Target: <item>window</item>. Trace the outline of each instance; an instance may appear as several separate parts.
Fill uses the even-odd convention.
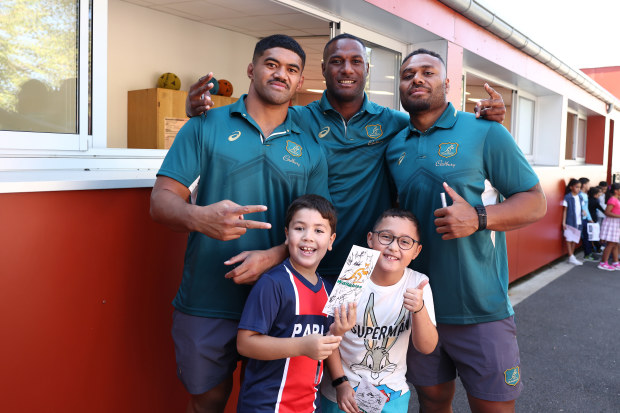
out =
[[[39,149],[86,150],[92,111],[90,105],[92,92],[90,86],[92,14],[92,1],[59,0],[32,1],[28,0],[12,0],[0,2],[0,149]]]
[[[520,96],[518,98],[517,114],[516,131],[515,138],[519,147],[526,156],[533,154],[534,124],[535,114],[535,101],[521,96]]]
[[[366,51],[370,67],[365,90],[370,100],[378,104],[395,109],[399,108],[398,76],[401,54],[368,42],[366,42]]]
[[[585,118],[581,117],[577,114],[570,112],[567,114],[566,133],[566,139],[565,160],[574,160],[584,162],[586,153],[586,136],[587,122]]]

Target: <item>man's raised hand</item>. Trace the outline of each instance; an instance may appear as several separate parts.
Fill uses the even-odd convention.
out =
[[[481,100],[476,103],[474,110],[476,118],[483,118],[491,121],[495,121],[499,123],[503,123],[506,113],[506,108],[502,96],[485,82],[484,87],[490,98]]]
[[[187,116],[192,117],[197,116],[209,110],[214,105],[211,96],[210,91],[214,85],[208,82],[213,78],[213,73],[211,72],[207,75],[202,77],[195,83],[191,85],[187,95],[185,107]]]

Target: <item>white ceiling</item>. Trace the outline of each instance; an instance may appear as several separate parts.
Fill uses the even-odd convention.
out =
[[[324,83],[320,68],[323,48],[329,37],[330,33],[329,22],[297,11],[269,0],[123,0],[127,2],[183,18],[259,38],[278,33],[295,37],[306,53],[306,65],[304,71],[304,89],[324,89]]]

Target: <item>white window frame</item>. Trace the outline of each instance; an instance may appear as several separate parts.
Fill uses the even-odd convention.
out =
[[[88,132],[88,116],[89,44],[89,1],[79,1],[78,32],[78,100],[77,104],[78,116],[77,133],[45,133],[10,131],[0,131],[0,155],[15,150],[43,151],[47,150],[70,151],[86,151],[90,147],[101,145],[102,140],[105,148],[106,134],[106,126],[107,64],[93,64],[92,70],[93,82],[93,108],[92,112],[93,132],[91,137]],[[107,62],[107,0],[93,2],[93,30],[93,62]],[[98,96],[99,101],[94,97]],[[103,102],[100,101],[103,96]]]
[[[88,92],[88,62],[89,40],[89,0],[80,0],[79,31],[78,106],[79,110],[78,133],[68,134],[0,131],[0,193],[76,190],[152,187],[156,174],[167,151],[150,149],[107,148],[107,45],[108,23],[108,0],[93,0],[92,5],[92,109],[92,134],[88,134]]]
[[[512,120],[513,137],[517,143],[519,143],[520,125],[520,99],[522,98],[530,101],[534,104],[533,113],[533,117],[531,125],[531,131],[530,152],[528,153],[524,152],[524,155],[529,162],[532,163],[535,156],[535,152],[537,135],[538,109],[538,102],[536,96],[521,90],[514,90],[512,98]]]

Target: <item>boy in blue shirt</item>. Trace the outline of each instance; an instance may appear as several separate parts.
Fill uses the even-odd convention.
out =
[[[336,213],[334,207],[323,197],[316,195],[304,195],[292,202],[287,211],[285,223],[286,244],[289,254],[287,259],[261,276],[249,295],[240,320],[237,341],[239,353],[250,358],[247,365],[238,404],[238,412],[308,412],[321,411],[317,396],[323,370],[323,360],[338,348],[342,335],[353,326],[356,316],[355,305],[335,311],[333,325],[322,311],[328,299],[327,288],[316,270],[321,260],[332,247],[336,234]]]

